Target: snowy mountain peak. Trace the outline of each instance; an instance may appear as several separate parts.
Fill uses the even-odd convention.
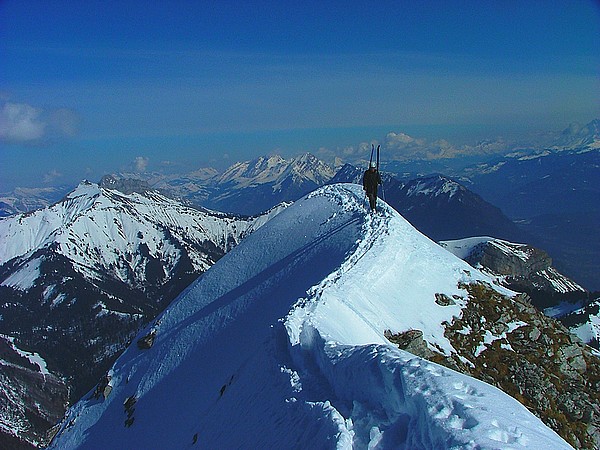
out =
[[[99,395],[86,396],[70,410],[51,448],[181,448],[197,445],[201,448],[458,448],[571,448],[561,438],[515,400],[494,387],[402,351],[392,344],[386,336],[418,327],[429,347],[448,355],[458,351],[444,333],[444,325],[453,322],[470,301],[467,285],[485,285],[507,300],[514,294],[490,283],[490,279],[419,233],[392,209],[383,203],[377,216],[364,211],[362,187],[356,185],[340,184],[317,189],[279,214],[236,247],[195,282],[155,322],[139,334],[137,341],[151,341],[152,345],[130,347],[115,364],[96,391]],[[505,329],[514,331],[527,325],[511,319]],[[485,337],[490,346],[497,335]]]
[[[213,262],[193,251],[194,247],[200,248],[209,241],[226,250],[252,228],[252,224],[256,219],[240,221],[224,214],[201,211],[187,207],[156,192],[124,194],[86,181],[81,183],[61,201],[45,209],[0,220],[0,235],[6,244],[0,250],[0,265],[16,258],[26,258],[34,252],[51,245],[56,245],[56,251],[73,261],[76,267],[91,278],[103,278],[107,272],[124,281],[137,279],[136,263],[140,248],[145,248],[154,257],[176,264],[183,249],[165,242],[176,238],[191,255],[195,270],[206,270]],[[226,231],[229,227],[238,228],[233,234]]]
[[[583,149],[588,150],[600,149],[600,119],[596,119],[585,125],[583,125],[576,123],[570,124],[570,126],[563,131],[552,149],[559,150],[569,150],[574,149],[579,150]]]
[[[312,182],[316,185],[322,185],[331,179],[335,174],[334,169],[310,153],[305,154],[292,160],[289,169],[296,183],[300,183],[300,180],[308,180]]]
[[[434,175],[426,177],[418,178],[407,183],[405,187],[409,196],[426,195],[431,197],[444,196],[451,198],[461,192],[465,192],[466,188],[458,183],[442,175]]]
[[[223,173],[212,190],[213,194],[207,205],[212,208],[223,211],[232,211],[244,214],[256,214],[265,210],[278,203],[295,200],[310,192],[331,179],[335,170],[309,153],[299,157],[287,160],[277,155],[269,157],[263,157],[250,161],[233,165]]]
[[[294,179],[305,179],[310,180],[317,184],[321,184],[333,177],[334,173],[333,169],[310,153],[306,153],[298,157],[287,160],[278,155],[268,157],[261,157],[252,161],[238,163],[233,165],[223,173],[219,180],[220,184],[232,182],[239,186],[244,186],[271,183],[276,185],[280,185],[289,177],[294,177]]]
[[[278,155],[268,157],[260,157],[251,161],[239,162],[233,165],[223,173],[219,179],[219,183],[225,183],[233,181],[238,183],[243,180],[252,182],[261,181],[272,181],[281,175],[287,166],[288,162]]]

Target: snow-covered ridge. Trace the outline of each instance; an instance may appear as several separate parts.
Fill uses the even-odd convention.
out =
[[[462,259],[466,259],[482,244],[488,244],[493,246],[498,249],[503,253],[507,255],[513,255],[524,261],[528,259],[531,256],[532,252],[531,248],[525,244],[514,243],[507,241],[485,236],[483,237],[474,237],[456,240],[440,242],[442,246],[457,256]]]
[[[453,351],[441,324],[459,313],[467,295],[460,283],[491,280],[419,233],[392,209],[383,204],[375,217],[364,211],[361,186],[345,184],[321,188],[280,213],[224,257],[191,286],[140,337],[153,335],[153,347],[143,351],[134,345],[124,353],[107,376],[109,390],[93,399],[87,396],[72,408],[51,448],[184,448],[195,445],[199,448],[530,448],[570,448],[564,441],[515,400],[491,386],[401,351],[386,339],[385,330],[401,331],[418,326],[430,344],[445,352]],[[445,306],[436,303],[436,293],[455,298],[454,304]],[[509,291],[496,286],[497,291],[510,295]]]

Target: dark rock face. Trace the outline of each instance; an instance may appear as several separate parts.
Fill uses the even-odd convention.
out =
[[[520,244],[492,238],[483,238],[482,242],[474,246],[466,256],[459,255],[472,266],[480,268],[485,272],[497,278],[499,283],[515,291],[527,293],[535,306],[541,309],[556,305],[562,301],[578,301],[586,297],[586,290],[567,277],[558,272],[552,265],[552,258],[545,251],[527,244]],[[464,241],[441,242],[442,246],[447,247],[452,251],[452,246]]]
[[[150,187],[146,181],[138,179],[126,178],[117,178],[113,176],[109,175],[105,175],[100,182],[100,186],[104,188],[117,190],[125,194],[140,193],[144,193],[150,191]]]
[[[153,330],[152,331],[137,341],[137,345],[139,349],[144,350],[150,349],[153,345],[156,337],[156,332],[157,331]]]
[[[423,337],[423,332],[420,330],[409,330],[405,332],[397,334],[393,334],[389,329],[384,332],[385,337],[395,344],[400,348],[418,356],[429,359],[434,357],[435,353],[429,349],[426,342]]]
[[[502,242],[503,246],[498,245],[498,241],[493,241],[493,243],[487,242],[476,247],[466,260],[470,264],[474,266],[480,265],[495,273],[517,279],[525,279],[530,277],[535,274],[552,266],[552,260],[546,252],[528,245],[510,244],[506,242]]]

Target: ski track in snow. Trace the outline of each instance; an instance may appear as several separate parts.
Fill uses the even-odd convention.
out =
[[[460,306],[442,307],[434,303],[434,292],[463,295],[456,282],[488,278],[420,234],[384,203],[376,216],[366,213],[363,192],[357,185],[335,185],[322,188],[288,208],[243,241],[187,289],[158,319],[137,337],[156,331],[155,345],[143,352],[132,345],[112,367],[112,393],[104,400],[85,398],[71,409],[52,448],[203,448],[470,449],[561,449],[570,447],[518,402],[494,387],[397,349],[383,335],[385,328],[402,331],[408,327],[422,328],[427,340],[450,352],[440,322],[460,312]]]

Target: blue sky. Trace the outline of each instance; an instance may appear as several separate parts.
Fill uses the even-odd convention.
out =
[[[190,169],[211,164],[220,167],[237,160],[277,152],[287,156],[326,147],[333,152],[367,141],[381,139],[388,132],[403,132],[417,137],[471,139],[524,130],[556,131],[573,122],[586,122],[600,116],[600,5],[593,1],[284,1],[38,1],[2,0],[0,4],[0,190],[17,185],[69,182],[85,178],[96,181],[103,173],[120,170]]]

